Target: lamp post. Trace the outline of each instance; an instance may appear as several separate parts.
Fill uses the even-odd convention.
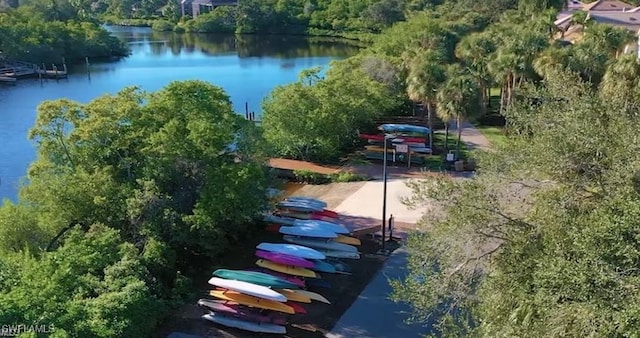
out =
[[[384,138],[383,153],[383,194],[382,217],[382,242],[381,253],[386,255],[386,208],[387,186],[387,146],[388,136],[385,132]]]

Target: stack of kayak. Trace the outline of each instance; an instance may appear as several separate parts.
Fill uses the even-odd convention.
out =
[[[368,141],[369,145],[365,146],[365,154],[367,158],[374,159],[382,159],[384,154],[384,148],[385,138],[389,143],[387,147],[388,159],[394,162],[399,161],[405,161],[409,159],[405,159],[406,155],[403,153],[398,153],[396,149],[398,145],[406,145],[411,153],[409,157],[412,163],[421,163],[425,160],[425,156],[432,153],[431,149],[426,146],[427,138],[429,135],[429,128],[418,126],[403,124],[383,124],[378,128],[383,132],[380,134],[360,134],[359,137]]]
[[[325,209],[327,204],[321,201],[304,197],[291,197],[278,204],[278,210],[288,212],[289,216],[269,215],[268,221],[277,224],[277,231],[281,233],[286,243],[260,243],[255,250],[257,268],[242,270],[217,269],[208,283],[214,287],[208,294],[214,299],[199,299],[198,304],[209,312],[202,318],[218,324],[258,333],[286,334],[287,315],[303,314],[307,311],[302,304],[308,304],[314,301],[330,305],[330,301],[318,293],[307,290],[311,288],[330,288],[331,284],[321,277],[320,273],[351,275],[351,268],[340,259],[359,259],[360,255],[356,246],[361,244],[359,239],[350,236],[347,228],[338,222],[338,214]],[[293,217],[299,215],[322,214],[328,220]]]

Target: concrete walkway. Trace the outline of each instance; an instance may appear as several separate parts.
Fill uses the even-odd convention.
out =
[[[331,338],[416,338],[427,333],[429,329],[418,325],[408,325],[404,322],[410,315],[410,309],[408,305],[394,303],[388,298],[392,290],[388,279],[402,279],[407,274],[407,252],[401,248],[393,252],[380,270],[352,305],[343,315],[326,337]],[[382,214],[383,182],[379,181],[368,182],[337,206],[334,210],[347,216],[381,220]],[[388,181],[387,188],[387,217],[393,214],[397,221],[408,223],[415,225],[429,208],[423,208],[416,210],[411,210],[401,203],[401,198],[411,196],[412,190],[406,185],[407,179],[393,179]]]
[[[415,324],[411,325],[406,324],[405,321],[410,315],[411,310],[408,305],[391,302],[388,297],[392,290],[388,280],[402,278],[406,275],[407,253],[404,249],[400,248],[392,253],[383,267],[363,291],[358,298],[343,315],[330,332],[324,336],[328,338],[417,338],[429,333],[430,328]]]
[[[461,140],[465,143],[470,150],[480,150],[487,151],[491,150],[491,145],[488,139],[477,129],[469,122],[464,122],[462,126]],[[457,124],[455,121],[450,123],[450,134],[454,135],[454,138],[457,137]]]

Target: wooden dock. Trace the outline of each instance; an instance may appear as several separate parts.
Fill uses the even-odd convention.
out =
[[[0,83],[13,84],[14,86],[17,80],[17,79],[12,77],[0,76]]]
[[[42,67],[35,64],[21,61],[11,60],[7,60],[0,62],[0,82],[9,83],[14,83],[17,78],[33,76],[38,76],[42,78],[48,78],[59,79],[67,77],[67,69],[66,64],[63,63],[63,68],[59,70],[55,64],[52,65],[52,69],[47,69],[43,63]]]

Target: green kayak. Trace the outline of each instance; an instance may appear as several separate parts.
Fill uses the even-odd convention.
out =
[[[213,276],[225,279],[241,281],[263,286],[270,287],[276,289],[299,289],[297,285],[272,275],[260,272],[236,270],[218,269],[213,272]]]

